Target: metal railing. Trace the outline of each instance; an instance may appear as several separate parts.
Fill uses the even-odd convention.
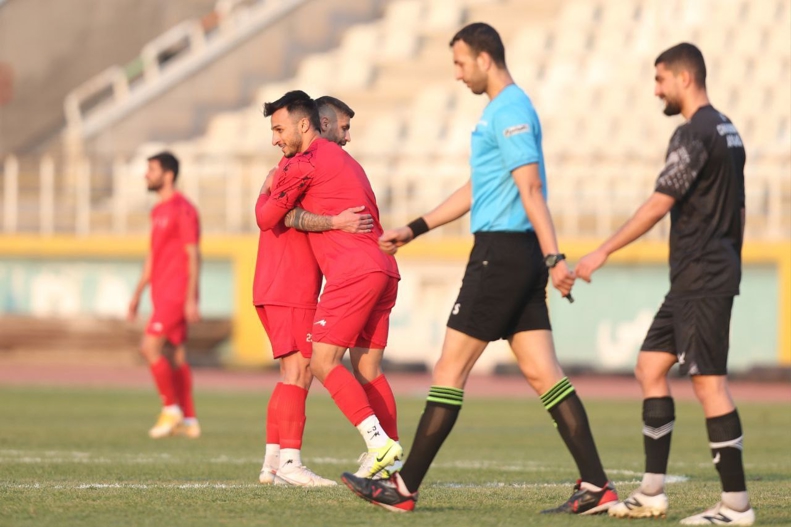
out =
[[[93,136],[200,69],[261,29],[309,0],[219,0],[216,10],[219,20],[218,28],[206,28],[198,19],[190,19],[175,26],[145,45],[141,50],[142,78],[139,82],[131,82],[127,69],[117,65],[109,68],[71,91],[64,100],[64,110],[67,122],[66,133],[70,137],[88,138]]]
[[[58,166],[51,156],[22,160],[10,155],[2,163],[2,215],[2,232],[7,234],[22,233],[69,233],[82,237],[94,233],[134,234],[148,231],[148,215],[155,197],[147,191],[144,176],[145,164],[139,160],[80,160],[74,164]],[[601,169],[582,172],[559,167],[549,175],[549,202],[559,236],[570,238],[602,238],[612,233],[652,191],[655,177],[650,169],[635,172],[602,173]],[[179,185],[199,209],[204,231],[223,233],[253,233],[257,230],[253,209],[261,183],[273,161],[269,158],[203,157],[182,157]],[[389,226],[403,224],[432,208],[468,178],[462,167],[457,174],[438,178],[424,172],[395,171],[386,175],[370,174],[380,210],[382,225]],[[791,239],[791,180],[788,165],[747,167],[747,234],[751,240]],[[437,237],[462,235],[469,231],[467,219],[430,234]],[[655,238],[665,236],[667,225],[662,225],[650,235]],[[435,161],[424,166],[435,166],[443,161]]]

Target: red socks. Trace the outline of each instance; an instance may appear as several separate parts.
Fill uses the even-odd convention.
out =
[[[338,365],[327,375],[324,381],[324,385],[338,407],[351,423],[356,426],[368,417],[375,414],[369,403],[364,390],[352,374],[345,368],[342,365]]]
[[[305,409],[308,391],[299,386],[287,384],[280,384],[280,391],[277,403],[277,410],[279,434],[279,442],[281,449],[301,449],[304,429],[306,420]]]
[[[191,370],[188,364],[185,363],[173,370],[173,383],[177,400],[179,405],[182,409],[184,418],[196,418],[195,413],[192,389],[192,383]]]
[[[370,405],[386,434],[393,440],[398,441],[397,412],[395,399],[391,388],[385,376],[382,374],[370,382],[362,385]]]
[[[162,400],[163,406],[177,405],[178,403],[173,381],[173,370],[168,360],[164,357],[160,357],[156,362],[150,365],[150,369],[156,385]]]
[[[278,404],[281,391],[284,385],[281,383],[277,383],[268,402],[266,418],[266,444],[280,444],[280,436],[278,422]]]

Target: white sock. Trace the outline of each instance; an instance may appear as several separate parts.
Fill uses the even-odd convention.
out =
[[[749,509],[750,507],[748,495],[746,491],[741,491],[739,492],[722,492],[721,496],[723,504],[731,509],[739,512],[743,512]]]
[[[281,470],[285,468],[294,468],[298,467],[302,465],[301,460],[301,451],[298,449],[280,449],[280,460],[279,469]]]
[[[280,452],[281,452],[279,444],[266,444],[264,466],[276,470],[279,466]]]
[[[375,415],[371,415],[356,426],[365,441],[368,450],[378,449],[386,445],[389,438],[382,428],[378,420]]]
[[[199,424],[198,423],[198,421],[196,417],[190,417],[188,418],[184,418],[183,422],[184,424],[190,426]]]
[[[641,492],[649,496],[656,496],[663,493],[664,491],[665,474],[649,473],[644,473],[644,475],[640,487]]]
[[[181,410],[179,406],[177,405],[169,405],[163,407],[163,412],[171,414],[181,414]]]

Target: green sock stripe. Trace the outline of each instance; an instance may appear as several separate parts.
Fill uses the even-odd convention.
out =
[[[450,395],[451,396],[457,396],[462,397],[464,392],[461,389],[444,387],[432,386],[429,393]]]
[[[567,377],[565,377],[559,381],[551,388],[540,397],[543,403],[545,403],[552,400],[556,394],[565,389],[571,385]]]
[[[463,401],[463,390],[456,388],[450,387],[432,386],[427,397],[427,401],[457,406],[461,406]]]
[[[546,410],[549,410],[561,402],[570,395],[576,391],[569,381],[565,378],[560,381],[548,392],[541,397],[542,402]]]

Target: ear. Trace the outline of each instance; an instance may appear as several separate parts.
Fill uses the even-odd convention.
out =
[[[690,72],[686,69],[682,69],[679,73],[679,77],[681,84],[684,89],[689,88],[692,83],[692,76]]]
[[[321,130],[324,131],[328,130],[330,121],[328,117],[324,116],[320,118],[320,120]]]
[[[484,71],[488,71],[493,63],[490,55],[486,52],[481,51],[476,58],[476,61],[479,68]]]

